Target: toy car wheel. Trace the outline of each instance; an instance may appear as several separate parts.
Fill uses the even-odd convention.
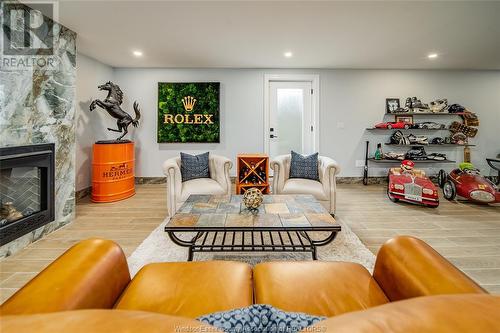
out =
[[[443,193],[444,197],[448,200],[454,200],[456,196],[456,187],[454,183],[450,180],[447,180],[444,185],[443,188]]]
[[[405,124],[404,127],[404,129],[409,129],[410,128],[409,124]]]
[[[399,199],[395,198],[392,196],[391,195],[389,192],[389,190],[387,187],[387,195],[390,201],[394,202],[395,203],[399,201]]]
[[[445,183],[446,182],[448,177],[447,176],[447,172],[442,169],[441,169],[438,174],[437,181],[438,179],[438,184],[440,188],[443,188]]]
[[[388,124],[387,127],[387,129],[392,129],[392,125],[390,124]]]

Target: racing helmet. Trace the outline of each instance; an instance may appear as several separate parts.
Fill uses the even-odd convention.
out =
[[[469,171],[473,171],[474,172],[478,170],[472,163],[468,162],[463,162],[459,164],[459,168],[460,170],[465,172]]]
[[[414,162],[410,160],[403,160],[401,164],[401,167],[403,171],[409,171],[413,170],[414,166]]]

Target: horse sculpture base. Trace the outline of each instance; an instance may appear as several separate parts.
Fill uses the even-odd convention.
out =
[[[100,140],[95,142],[97,144],[119,144],[126,143],[130,143],[133,141],[127,140]]]

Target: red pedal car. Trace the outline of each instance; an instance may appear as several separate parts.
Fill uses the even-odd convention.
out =
[[[388,176],[388,184],[387,195],[391,201],[396,202],[400,200],[411,203],[423,205],[434,208],[439,206],[439,199],[437,187],[432,182],[429,178],[425,176],[425,171],[413,169],[414,163],[409,160],[404,160],[402,163],[400,168],[390,168]]]
[[[458,197],[461,199],[483,204],[500,203],[500,195],[499,188],[489,180],[482,176],[480,174],[479,170],[474,167],[471,163],[461,163],[458,169],[454,169],[448,175],[444,170],[440,170],[438,176],[438,184],[443,190],[444,197],[448,200],[454,200]]]
[[[375,128],[390,129],[409,129],[411,126],[411,124],[403,122],[382,122],[384,123],[379,123],[374,126]]]

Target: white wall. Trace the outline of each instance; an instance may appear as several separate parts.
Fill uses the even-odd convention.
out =
[[[234,160],[237,153],[263,152],[263,78],[265,73],[303,73],[320,74],[320,154],[335,158],[342,166],[341,176],[362,176],[362,168],[355,166],[356,160],[364,160],[365,140],[370,139],[372,154],[377,142],[386,142],[388,136],[383,131],[379,134],[369,133],[364,129],[383,119],[386,97],[399,97],[403,101],[408,96],[417,96],[425,101],[444,97],[453,103],[460,103],[478,114],[481,122],[478,136],[474,140],[478,146],[472,150],[473,162],[480,166],[486,174],[493,174],[484,162],[485,156],[496,156],[500,151],[498,140],[500,111],[500,71],[427,71],[405,70],[290,70],[202,69],[137,69],[119,68],[114,70],[114,80],[125,92],[124,109],[131,113],[133,100],[138,100],[143,113],[139,129],[133,129],[132,138],[137,144],[137,166],[136,175],[146,177],[163,176],[161,165],[165,159],[178,155],[179,151],[195,153],[207,151],[227,156]],[[156,144],[157,82],[221,81],[221,144]],[[454,159],[462,160],[462,149],[440,149]],[[371,169],[371,175],[386,175],[386,169]],[[113,138],[114,134],[104,131],[98,138]],[[440,168],[436,166],[430,172],[435,172]],[[454,165],[450,165],[445,168],[449,169]]]
[[[90,112],[89,107],[91,100],[99,97],[103,94],[98,91],[97,86],[113,79],[113,70],[111,67],[101,63],[94,59],[81,54],[77,54],[76,103],[76,174],[76,191],[89,187],[91,180],[91,165],[92,145],[96,140],[103,139],[107,127],[104,123],[108,124],[109,117],[101,112]]]
[[[365,141],[370,139],[371,153],[375,150],[377,142],[386,142],[388,136],[385,132],[369,133],[363,129],[383,119],[385,97],[399,97],[404,106],[404,99],[409,96],[417,96],[426,102],[439,98],[448,98],[450,103],[458,103],[477,113],[480,120],[479,134],[470,142],[476,143],[477,147],[472,148],[472,161],[486,174],[494,174],[487,165],[485,160],[486,156],[495,156],[500,153],[500,141],[498,135],[500,131],[500,100],[497,96],[500,92],[500,71],[464,71],[370,70],[332,70],[322,74],[321,87],[321,149],[324,154],[334,156],[344,168],[343,176],[360,176],[361,168],[355,168],[355,161],[364,158]],[[446,153],[450,159],[463,162],[463,148],[453,148],[425,149],[428,153],[433,151]],[[426,117],[414,118],[425,121],[446,121],[461,120],[457,117]],[[427,171],[433,174],[441,168],[449,170],[456,166],[448,163],[448,165],[437,165]],[[371,175],[379,175],[386,174],[386,169],[372,170]],[[337,121],[346,124],[344,129],[335,128]],[[382,146],[385,151],[391,146]],[[428,134],[415,132],[415,134]]]

